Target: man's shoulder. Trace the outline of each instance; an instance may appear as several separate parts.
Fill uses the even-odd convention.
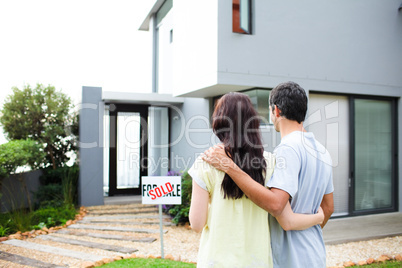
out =
[[[295,132],[288,135],[283,138],[282,139],[279,145],[275,148],[274,153],[275,154],[281,153],[284,152],[293,152],[297,153],[300,149],[299,147],[302,145],[302,141],[303,142],[300,134],[296,132]]]
[[[332,168],[332,159],[330,154],[326,147],[319,142],[318,140],[314,139],[309,141],[311,143],[307,143],[300,147],[300,152],[301,158],[305,159],[305,161],[313,162],[320,165],[326,168],[322,170],[329,171],[330,168]]]
[[[295,147],[299,146],[305,142],[303,140],[305,139],[304,134],[305,136],[305,132],[295,131],[291,133],[282,138],[282,139],[278,147],[285,146],[291,147]]]

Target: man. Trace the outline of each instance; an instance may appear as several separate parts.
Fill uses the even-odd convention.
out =
[[[239,168],[225,153],[221,146],[216,146],[205,152],[204,160],[215,167],[227,173],[251,200],[270,213],[269,219],[272,250],[275,267],[303,268],[308,267],[326,267],[326,254],[321,229],[326,223],[333,212],[333,188],[331,159],[326,149],[315,139],[313,134],[305,131],[302,124],[305,118],[307,110],[307,96],[304,90],[297,84],[293,82],[281,83],[271,91],[269,103],[270,115],[276,131],[281,132],[281,142],[274,151],[276,158],[276,163],[273,175],[267,183],[266,188],[256,182]],[[320,227],[318,225],[302,231],[286,231],[280,226],[275,217],[281,214],[285,206],[290,200],[292,209],[296,213],[316,213],[321,205],[326,217]]]

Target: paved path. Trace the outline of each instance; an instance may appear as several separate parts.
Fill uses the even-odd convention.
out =
[[[159,231],[159,216],[157,207],[153,205],[132,204],[130,205],[114,205],[94,207],[89,207],[87,216],[82,220],[54,233],[39,236],[25,240],[21,240],[13,239],[5,241],[0,244],[0,267],[80,267],[82,263],[88,261],[93,262],[111,260],[118,256],[127,256],[138,251],[137,248],[122,246],[121,243],[130,243],[138,245],[142,243],[157,243]],[[169,216],[163,216],[164,226],[172,226]],[[48,258],[44,259],[45,253]],[[165,234],[168,230],[163,230]],[[57,262],[58,259],[63,261]]]
[[[371,215],[352,217],[330,219],[324,228],[323,233],[325,244],[330,245],[338,244],[357,241],[363,241],[387,237],[397,236],[402,235],[402,213],[398,212],[394,212],[392,213],[386,213]]]

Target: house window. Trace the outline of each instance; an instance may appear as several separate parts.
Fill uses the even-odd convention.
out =
[[[232,5],[232,31],[236,33],[247,34],[251,34],[252,26],[251,20],[252,16],[251,7],[251,0],[233,0]]]
[[[260,124],[263,125],[268,125],[273,124],[271,120],[270,121],[269,100],[270,90],[266,89],[253,89],[249,90],[243,91],[241,93],[248,95],[250,98],[252,103],[260,118]],[[213,98],[213,107],[211,107],[211,115],[218,101],[222,96],[218,96]]]
[[[257,112],[260,117],[260,121],[261,125],[265,125],[272,124],[270,120],[269,101],[270,90],[264,89],[254,89],[241,92],[249,96],[253,105]]]

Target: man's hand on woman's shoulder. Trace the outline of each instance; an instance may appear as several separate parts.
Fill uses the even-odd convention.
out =
[[[227,173],[229,169],[233,166],[234,163],[231,158],[229,158],[226,154],[223,144],[218,144],[206,150],[202,156],[202,159],[217,169]]]

